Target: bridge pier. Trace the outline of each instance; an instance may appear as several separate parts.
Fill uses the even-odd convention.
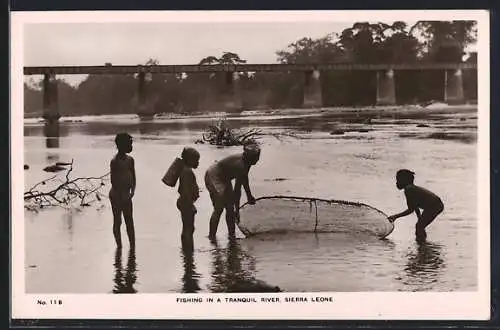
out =
[[[303,89],[304,96],[303,99],[303,107],[308,108],[318,108],[322,107],[322,95],[320,79],[320,71],[316,70],[312,71],[305,71],[305,77]]]
[[[227,88],[227,93],[224,98],[223,101],[224,106],[224,110],[229,111],[234,111],[241,110],[243,105],[240,88],[239,74],[236,72],[226,72],[225,78],[228,89]]]
[[[151,80],[151,73],[147,73],[143,71],[138,73],[138,79],[137,102],[138,100],[137,109],[137,113],[140,118],[149,118],[154,116],[154,109],[151,103],[152,102],[148,102],[148,80]]]
[[[463,86],[462,71],[459,69],[455,70],[445,70],[445,82],[444,94],[445,92],[444,99],[445,103],[452,104],[460,104],[464,102],[464,95]]]
[[[43,117],[46,122],[57,122],[60,117],[58,105],[58,89],[57,82],[55,74],[44,74],[43,87]]]
[[[396,102],[395,91],[394,72],[393,68],[385,71],[376,71],[377,79],[377,86],[376,105],[394,105]]]

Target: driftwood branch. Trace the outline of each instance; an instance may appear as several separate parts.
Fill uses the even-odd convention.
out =
[[[202,139],[195,142],[200,143],[208,143],[212,145],[223,146],[233,146],[242,145],[253,140],[254,141],[264,136],[272,136],[280,140],[284,137],[290,137],[300,139],[302,138],[294,133],[288,132],[275,133],[267,132],[263,132],[262,130],[255,128],[244,130],[234,129],[229,127],[225,119],[221,119],[214,125],[210,125],[202,135]]]
[[[109,179],[109,172],[101,176],[79,177],[74,178],[71,176],[73,169],[73,159],[70,163],[65,163],[66,168],[63,176],[55,175],[37,183],[24,192],[24,196],[25,208],[32,211],[37,211],[40,209],[51,207],[61,207],[67,209],[83,207],[89,206],[95,202],[102,200],[105,196],[101,191]]]

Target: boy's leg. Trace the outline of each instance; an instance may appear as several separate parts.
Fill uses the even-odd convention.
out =
[[[210,194],[210,195],[214,209],[210,219],[209,236],[210,239],[215,239],[218,226],[220,219],[221,216],[224,209],[224,205],[223,202],[220,197],[215,194],[211,193]]]
[[[181,211],[182,223],[183,221],[182,237],[189,237],[193,235],[194,231],[194,222],[195,214],[193,205],[185,205],[187,206],[183,206],[183,208]]]
[[[133,200],[130,199],[123,201],[123,212],[126,226],[127,234],[129,239],[130,247],[133,248],[135,247],[135,231],[133,219],[133,210],[132,201]]]
[[[113,234],[118,248],[121,248],[122,244],[121,237],[121,233],[120,229],[122,221],[122,216],[121,218],[122,210],[122,206],[119,199],[115,198],[110,198],[111,206],[112,206],[113,220]]]
[[[441,208],[437,208],[433,210],[427,210],[422,213],[421,218],[418,222],[417,220],[416,229],[415,233],[417,240],[425,240],[427,236],[425,228],[432,223],[435,219],[443,210],[442,206]]]
[[[181,210],[181,215],[183,223],[183,227],[182,231],[181,238],[182,249],[184,253],[192,252],[194,248],[193,238],[194,226],[194,217],[195,213],[194,213],[192,208],[190,209]]]

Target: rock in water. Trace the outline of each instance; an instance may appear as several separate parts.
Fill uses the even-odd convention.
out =
[[[52,165],[45,167],[43,170],[47,172],[57,172],[65,170],[65,167],[64,167],[57,165]]]

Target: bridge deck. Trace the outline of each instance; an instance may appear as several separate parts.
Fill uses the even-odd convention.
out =
[[[57,74],[131,74],[140,72],[161,73],[185,73],[208,72],[254,72],[261,71],[272,72],[295,71],[310,71],[317,70],[322,71],[345,70],[361,70],[370,71],[394,69],[395,70],[432,70],[455,69],[476,69],[478,65],[469,63],[428,63],[406,64],[358,64],[333,63],[329,64],[264,64],[210,65],[161,65],[145,66],[141,65],[123,66],[114,66],[109,65],[101,66],[66,66],[38,67],[24,67],[24,75]]]

